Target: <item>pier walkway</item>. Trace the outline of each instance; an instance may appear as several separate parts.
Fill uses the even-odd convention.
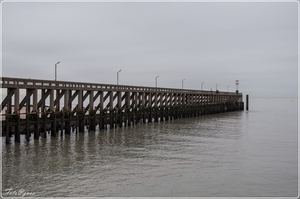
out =
[[[10,137],[14,136],[16,142],[20,142],[20,134],[25,134],[26,139],[30,140],[32,133],[35,140],[41,136],[45,137],[49,134],[54,137],[61,133],[69,134],[74,131],[79,132],[84,132],[88,124],[88,131],[95,131],[97,127],[100,130],[110,128],[124,127],[134,125],[138,123],[147,123],[174,120],[175,119],[240,110],[244,110],[243,95],[237,91],[233,92],[208,91],[149,87],[102,84],[60,81],[1,77],[3,99],[1,104],[2,124],[2,133],[6,138],[6,143],[10,143]]]

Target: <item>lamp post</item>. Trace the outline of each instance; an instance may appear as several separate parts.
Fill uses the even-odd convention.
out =
[[[183,83],[185,80],[184,78],[182,81],[182,90],[183,88]]]
[[[227,88],[227,92],[229,92],[229,89],[230,85],[228,85]]]
[[[57,66],[60,62],[60,61],[56,63],[55,66],[55,82],[57,79]]]
[[[156,76],[155,85],[156,89],[157,87],[157,80],[159,76]]]
[[[218,91],[218,89],[217,88],[218,84],[216,84],[216,91]]]
[[[117,85],[119,85],[119,73],[120,73],[122,69],[120,69],[117,73]]]
[[[203,90],[203,86],[204,82],[202,82],[201,85],[201,90]]]

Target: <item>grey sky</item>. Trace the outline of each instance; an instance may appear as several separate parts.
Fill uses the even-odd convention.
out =
[[[297,96],[298,58],[298,5],[296,1],[292,2],[221,3],[196,2],[190,3],[158,3],[152,2],[128,3],[107,3],[103,2],[85,3],[18,3],[6,2],[2,3],[3,51],[2,76],[47,79],[54,80],[54,64],[58,61],[62,62],[58,65],[58,80],[116,84],[117,71],[121,68],[120,79],[120,84],[144,86],[155,86],[155,77],[159,75],[158,82],[159,87],[181,88],[181,80],[185,78],[184,87],[188,89],[200,89],[203,81],[205,90],[215,89],[217,83],[219,90],[226,91],[229,84],[229,91],[235,91],[235,80],[240,79],[240,91],[251,96]]]

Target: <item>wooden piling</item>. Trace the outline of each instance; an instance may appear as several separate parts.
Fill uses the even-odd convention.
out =
[[[8,113],[6,113],[5,124],[6,138],[6,144],[10,144],[10,136],[9,133],[10,135],[9,129],[10,131],[9,125],[10,127],[9,122],[9,118]]]
[[[65,128],[65,134],[70,134],[71,132],[71,121],[72,121],[71,117],[71,113],[69,111],[64,113]]]
[[[50,118],[52,119],[51,128],[51,137],[56,137],[57,129],[57,125],[56,112],[54,112],[50,114]]]
[[[246,98],[246,111],[250,110],[249,109],[249,95],[247,93]]]
[[[30,114],[28,113],[26,113],[26,127],[25,138],[28,142],[29,141],[31,136],[30,129]]]
[[[20,143],[20,114],[19,109],[15,115],[14,114],[16,124],[15,125],[15,142]]]
[[[93,110],[90,112],[92,113],[91,118],[91,126],[90,127],[92,131],[95,131],[96,129],[96,112],[97,111]]]
[[[44,136],[42,137],[46,138],[47,136],[47,113],[43,111],[42,113],[43,123],[42,127],[43,129]]]
[[[61,137],[63,137],[64,125],[64,113],[62,110],[60,113],[60,131]]]
[[[39,114],[40,113],[37,112],[33,113],[34,121],[35,119],[34,128],[34,139],[37,140],[39,139],[40,132],[39,125]]]
[[[84,113],[80,111],[77,112],[78,116],[79,129],[79,133],[80,132],[84,133],[85,123]]]

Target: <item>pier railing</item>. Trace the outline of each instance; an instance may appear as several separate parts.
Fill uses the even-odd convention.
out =
[[[205,94],[212,94],[212,91],[198,90],[185,89],[167,88],[153,87],[137,86],[121,85],[105,84],[95,83],[75,82],[61,81],[47,80],[31,79],[17,78],[3,77],[1,82],[3,88],[22,88],[26,89],[30,88],[41,89],[65,89],[78,90],[76,89],[83,90],[94,90],[117,91],[132,92],[130,91],[139,92],[151,92],[162,93],[160,92],[167,93],[182,93]],[[236,92],[220,92],[217,94],[236,95]]]

